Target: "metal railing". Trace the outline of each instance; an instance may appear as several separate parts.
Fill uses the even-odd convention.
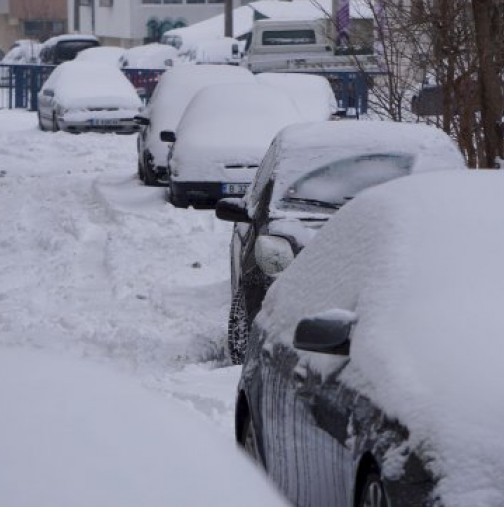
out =
[[[47,79],[55,67],[46,65],[4,65],[0,63],[0,108],[6,108],[10,109],[21,108],[27,109],[33,111],[37,111],[37,95],[46,79]],[[159,78],[165,70],[151,69],[122,69],[124,73],[132,83],[137,90],[142,100],[147,101],[152,94]]]

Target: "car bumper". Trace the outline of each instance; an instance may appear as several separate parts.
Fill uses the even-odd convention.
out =
[[[170,191],[172,196],[172,200],[176,205],[179,204],[182,208],[190,205],[204,207],[214,207],[219,200],[226,197],[242,197],[245,191],[237,191],[231,193],[227,192],[222,182],[200,182],[196,181],[186,182],[178,182],[172,180]],[[237,190],[240,184],[234,184]],[[244,186],[248,184],[243,183]]]
[[[107,122],[97,123],[92,120],[78,121],[70,121],[63,118],[59,118],[58,123],[61,130],[74,133],[89,132],[97,132],[104,133],[109,132],[113,133],[132,134],[138,132],[140,128],[140,126],[129,120],[120,120],[116,122],[105,123]]]

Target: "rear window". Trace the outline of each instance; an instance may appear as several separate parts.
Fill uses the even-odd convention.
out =
[[[85,49],[98,46],[100,44],[96,41],[92,41],[88,40],[84,41],[74,40],[69,41],[61,41],[57,43],[56,48],[55,54],[55,58],[58,63],[65,61],[73,60],[79,52]]]
[[[298,45],[315,44],[316,42],[315,31],[310,29],[298,29],[294,30],[282,30],[278,31],[276,30],[264,31],[262,34],[262,45],[268,46],[283,45]]]
[[[379,154],[364,155],[336,161],[318,168],[306,174],[288,187],[281,200],[281,206],[304,205],[325,206],[336,209],[351,199],[359,192],[369,187],[384,183],[390,180],[409,174],[415,158],[408,154]]]

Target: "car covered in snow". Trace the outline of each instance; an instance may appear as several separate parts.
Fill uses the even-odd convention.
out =
[[[232,301],[228,324],[228,342],[232,361],[240,364],[246,347],[248,333],[252,320],[259,311],[266,292],[276,277],[309,242],[331,215],[362,190],[402,176],[425,171],[454,170],[465,167],[463,157],[454,142],[441,130],[425,125],[351,120],[309,123],[287,127],[276,138],[262,162],[251,188],[243,199],[224,199],[217,203],[216,213],[219,218],[235,222],[231,244],[231,267]]]
[[[212,207],[223,197],[242,196],[251,182],[264,155],[277,132],[287,125],[302,122],[302,118],[292,100],[283,93],[270,86],[254,82],[247,84],[225,84],[209,86],[199,92],[187,107],[176,133],[169,133],[175,141],[170,153],[168,176],[170,188],[170,200],[176,207],[186,207],[190,205]]]
[[[179,55],[182,61],[189,63],[204,64],[218,64],[239,65],[242,57],[242,43],[234,38],[228,37],[215,38],[199,40],[190,45],[186,45],[183,49],[179,49]]]
[[[251,83],[255,81],[251,72],[243,68],[225,65],[220,66],[210,65],[179,65],[166,70],[159,80],[151,98],[146,106],[136,118],[141,127],[138,138],[138,176],[147,185],[156,185],[166,180],[168,154],[171,143],[161,142],[160,133],[165,130],[175,132],[182,116],[187,106],[195,95],[202,89],[207,86],[220,83]]]
[[[41,48],[41,44],[36,41],[30,40],[17,40],[0,61],[0,85],[5,86],[12,86],[14,83],[14,66],[21,65],[30,65],[39,63],[39,56]]]
[[[126,49],[116,46],[98,46],[85,49],[79,52],[75,59],[78,61],[82,61],[107,64],[113,65],[118,67],[120,59],[124,53]]]
[[[69,61],[74,59],[80,51],[92,47],[96,47],[100,45],[99,40],[94,35],[74,34],[66,34],[52,37],[43,43],[40,53],[40,60],[42,64],[51,65],[58,65],[64,62]]]
[[[123,54],[120,58],[119,64],[121,68],[144,69],[165,69],[173,66],[178,57],[178,51],[171,46],[157,43],[152,43],[144,45],[138,46],[125,50]]]
[[[504,226],[504,177],[495,171],[447,171],[412,175],[364,191],[335,215],[272,286],[253,325],[238,392],[236,408],[236,435],[239,442],[263,465],[294,506],[377,507],[434,506],[455,507],[490,507],[504,505],[504,441],[501,434],[504,415],[504,391],[502,379],[504,266],[504,241],[500,232]]]
[[[112,65],[91,63],[78,61],[69,61],[58,66],[46,81],[38,95],[38,117],[40,129],[53,131],[62,130],[74,133],[93,131],[98,132],[132,133],[137,132],[139,128],[133,118],[139,111],[142,104],[133,86],[120,70]]]

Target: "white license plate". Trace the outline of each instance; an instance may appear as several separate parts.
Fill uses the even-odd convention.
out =
[[[249,185],[248,183],[224,183],[226,184],[222,184],[222,193],[225,195],[244,195]]]
[[[91,122],[96,126],[115,126],[119,125],[119,121],[117,120],[99,119],[95,119]]]

